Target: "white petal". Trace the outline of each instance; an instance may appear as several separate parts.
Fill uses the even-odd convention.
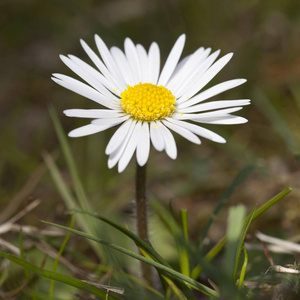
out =
[[[180,113],[173,114],[173,116],[172,116],[174,119],[183,120],[189,119],[192,120],[209,118],[214,117],[219,117],[238,111],[242,109],[242,107],[235,107],[237,108],[233,108],[223,109],[215,111],[203,113],[194,114]]]
[[[124,47],[127,60],[129,64],[134,80],[135,85],[141,82],[142,81],[142,77],[140,64],[139,59],[136,48],[134,44],[131,39],[127,38],[126,38],[124,43]]]
[[[147,53],[145,49],[142,45],[138,44],[136,47],[139,59],[141,70],[141,82],[143,83],[147,83],[148,81],[148,58]]]
[[[124,115],[125,114],[121,111],[119,111],[104,109],[68,109],[63,111],[64,114],[69,117],[89,118],[105,118],[120,117]]]
[[[156,122],[151,122],[150,125],[150,135],[152,143],[154,147],[157,151],[163,151],[165,147],[165,145],[163,137],[159,128],[159,124]]]
[[[209,124],[228,125],[239,124],[243,124],[248,122],[248,120],[242,117],[229,114],[221,117],[207,118],[202,120],[200,119],[196,120],[196,122],[201,123]]]
[[[114,126],[119,124],[127,120],[129,117],[130,116],[126,115],[125,116],[113,118],[105,118],[93,120],[91,123],[94,125],[101,126],[105,125],[109,125]]]
[[[122,75],[126,84],[133,86],[135,85],[134,82],[134,78],[129,66],[129,65],[124,53],[118,48],[116,47],[112,47],[110,51],[117,64]]]
[[[142,125],[142,126],[139,133],[138,132],[139,138],[137,148],[136,157],[137,155],[137,161],[140,166],[144,166],[147,162],[149,156],[150,150],[150,141],[149,128],[149,124],[146,122],[145,121]]]
[[[102,73],[107,80],[114,86],[114,88],[118,94],[126,88],[126,86],[123,82],[119,82],[110,72],[98,56],[85,42],[85,41],[81,39],[80,42],[83,48],[87,54],[96,66]]]
[[[174,72],[170,80],[166,86],[167,88],[172,90],[173,89],[178,88],[178,85],[181,85],[196,69],[197,71],[197,66],[200,66],[203,61],[205,60],[208,55],[208,51],[204,52],[204,48],[200,48],[192,54],[185,58],[179,63]]]
[[[209,130],[204,128],[197,125],[182,121],[176,120],[169,118],[167,120],[177,125],[185,128],[189,130],[198,135],[213,141],[219,143],[226,143],[226,140],[222,137],[215,133]]]
[[[111,127],[110,125],[102,126],[97,126],[90,124],[88,125],[86,125],[73,130],[67,135],[70,137],[80,137],[89,135],[103,131]]]
[[[231,89],[240,85],[246,82],[246,80],[244,79],[233,79],[235,80],[230,80],[216,85],[204,91],[185,102],[184,102],[178,106],[181,107],[187,107],[203,101],[214,96],[219,94],[227,90]]]
[[[136,121],[132,121],[134,122],[131,122],[130,127],[126,135],[124,140],[122,141],[117,149],[109,155],[108,163],[108,167],[111,168],[115,166],[121,157],[126,147],[131,136],[132,135],[135,128]]]
[[[201,90],[206,84],[212,80],[215,76],[229,61],[232,58],[233,54],[234,53],[230,53],[224,56],[216,62],[203,74],[199,80],[189,92],[189,97],[191,97],[193,96]]]
[[[75,73],[84,80],[91,86],[95,89],[99,91],[100,94],[104,96],[109,98],[112,101],[118,101],[118,98],[114,95],[109,92],[98,79],[97,79],[92,75],[84,68],[82,67],[66,56],[60,55],[61,60]],[[74,55],[73,58],[75,58]]]
[[[200,140],[195,134],[188,130],[182,127],[164,120],[165,121],[162,121],[165,126],[166,126],[180,135],[186,139],[196,144],[201,144],[201,142]]]
[[[148,57],[148,73],[149,79],[148,77],[148,82],[153,84],[157,84],[158,76],[159,76],[160,64],[160,52],[159,47],[157,43],[153,42],[150,47]]]
[[[114,91],[115,89],[111,83],[98,71],[92,67],[82,60],[72,55],[68,55],[69,59],[78,67],[85,72],[85,78],[81,77],[91,85],[98,90],[104,95],[108,97],[117,101],[118,101],[119,98],[118,98],[111,93],[115,93]]]
[[[123,79],[121,75],[120,77],[120,71],[115,62],[111,54],[106,45],[101,38],[97,35],[95,35],[95,39],[97,47],[100,53],[103,60],[111,74],[115,76],[117,78],[121,85],[124,84],[124,80]]]
[[[118,172],[121,173],[126,168],[134,153],[136,149],[142,124],[141,121],[138,121],[135,126],[135,128],[129,140],[123,153],[120,158],[119,162],[118,163]]]
[[[173,79],[178,76],[178,74],[182,69],[182,68],[186,66],[186,64],[191,58],[194,54],[195,53],[188,55],[183,58],[180,60],[175,68],[175,69],[170,79],[166,85],[166,87],[170,89],[171,81],[173,85]]]
[[[251,100],[247,99],[243,99],[241,100],[223,100],[213,101],[196,105],[185,108],[178,107],[177,109],[178,113],[191,113],[204,111],[216,109],[232,107],[249,105]]]
[[[182,34],[177,40],[174,45],[170,53],[162,70],[158,83],[158,85],[163,85],[164,87],[172,75],[173,72],[180,58],[185,42],[185,34]]]
[[[193,96],[192,92],[199,83],[202,77],[205,73],[211,66],[217,58],[220,53],[220,50],[217,50],[209,56],[203,60],[202,59],[199,65],[195,65],[194,71],[192,71],[190,75],[185,77],[185,81],[184,81],[179,85],[176,87],[178,88],[174,90],[174,94],[178,99],[178,103],[180,103],[187,100],[188,99]],[[208,52],[209,54],[210,49],[206,49],[203,55],[206,56]]]
[[[105,153],[108,155],[112,154],[112,153],[118,149],[127,136],[133,122],[132,119],[129,119],[126,121],[119,127],[111,138],[106,148]]]
[[[173,159],[176,159],[177,155],[177,149],[175,141],[173,136],[169,129],[162,124],[161,122],[156,122],[162,125],[158,127],[161,132],[162,136],[164,140],[165,148],[165,150],[168,156]]]
[[[178,73],[181,69],[182,71],[182,68],[186,66],[186,64],[191,58],[195,53],[193,53],[191,54],[186,56],[180,60],[175,69],[170,79],[168,84],[166,85],[168,86],[171,80],[172,82],[175,76],[177,77],[178,75]],[[203,48],[200,48],[196,51],[200,51],[204,49]]]
[[[112,109],[119,109],[119,105],[117,105],[113,102],[112,101],[108,101],[104,96],[94,89],[87,85],[71,77],[60,74],[53,74],[54,77],[50,78],[54,81],[60,85],[78,94],[96,102],[102,105]]]

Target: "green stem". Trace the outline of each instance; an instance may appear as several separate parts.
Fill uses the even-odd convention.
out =
[[[137,234],[142,240],[147,241],[148,239],[148,219],[147,210],[146,187],[146,173],[147,165],[140,167],[137,162],[136,167],[136,198],[135,196],[136,204],[136,218]],[[147,264],[141,262],[141,271],[143,279],[148,282],[149,285],[152,285],[152,271],[151,267]]]

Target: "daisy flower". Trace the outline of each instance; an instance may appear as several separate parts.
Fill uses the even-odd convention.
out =
[[[115,126],[120,125],[111,138],[104,152],[108,155],[108,167],[111,168],[118,164],[118,172],[125,170],[135,151],[138,165],[143,166],[148,162],[151,142],[156,151],[165,151],[170,158],[177,159],[177,147],[171,130],[196,144],[201,144],[199,136],[219,143],[226,143],[225,139],[219,135],[197,124],[239,124],[247,122],[245,118],[231,114],[251,103],[249,99],[233,100],[223,100],[204,102],[208,99],[225,91],[243,84],[246,79],[233,79],[213,86],[203,91],[203,89],[229,61],[234,54],[230,53],[217,60],[220,50],[211,53],[211,48],[200,48],[180,61],[185,42],[184,33],[176,41],[165,63],[160,72],[160,52],[158,44],[153,42],[147,52],[143,46],[139,44],[135,45],[130,38],[126,38],[124,44],[124,52],[116,47],[108,48],[99,36],[95,34],[95,41],[99,54],[97,54],[81,39],[81,45],[95,66],[94,68],[74,55],[60,56],[62,61],[85,82],[60,74],[53,74],[52,79],[58,84],[99,104],[100,109],[70,109],[63,111],[68,117],[89,118],[93,119],[89,124],[69,132],[69,137],[81,137],[100,132]]]

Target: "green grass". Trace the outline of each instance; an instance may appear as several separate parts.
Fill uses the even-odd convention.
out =
[[[299,1],[245,1],[233,3],[229,1],[152,1],[133,4],[128,1],[21,1],[2,0],[1,5],[1,68],[0,80],[1,92],[0,151],[0,226],[26,209],[33,200],[39,199],[41,203],[18,219],[15,224],[20,226],[1,232],[0,285],[0,297],[24,299],[68,299],[88,298],[93,295],[106,300],[108,286],[115,287],[117,292],[111,290],[108,294],[111,299],[153,299],[209,299],[218,295],[232,299],[270,299],[274,290],[282,293],[284,284],[290,292],[299,295],[299,276],[271,272],[264,274],[270,265],[267,255],[282,266],[295,262],[294,254],[277,254],[245,247],[243,243],[260,245],[255,238],[255,230],[285,239],[291,239],[299,234],[299,150],[300,103],[298,59],[299,53]],[[150,245],[136,238],[131,202],[134,196],[134,162],[121,174],[107,168],[107,158],[103,150],[115,129],[81,139],[68,139],[65,132],[85,124],[83,120],[64,118],[62,111],[68,108],[96,108],[92,103],[55,85],[50,79],[51,72],[69,73],[57,55],[71,53],[89,62],[80,46],[79,39],[83,38],[95,49],[93,34],[98,33],[111,46],[123,47],[124,38],[128,36],[147,47],[155,40],[159,43],[163,61],[177,37],[184,32],[188,35],[184,55],[190,54],[201,46],[222,50],[222,54],[234,52],[234,58],[212,83],[239,77],[249,80],[246,84],[221,96],[225,99],[251,98],[253,104],[241,112],[250,122],[240,126],[210,126],[227,139],[227,144],[221,145],[203,140],[201,146],[196,146],[176,136],[178,147],[178,160],[171,161],[162,153],[151,150],[148,180],[148,191],[150,202]],[[157,286],[149,286],[141,280],[138,274],[139,258],[157,267]],[[56,224],[70,231],[57,232],[40,220]],[[116,246],[122,253],[109,249],[107,244]],[[70,225],[70,213],[74,218],[74,225]],[[69,232],[75,230],[85,237]],[[137,248],[144,253],[137,256]],[[16,248],[21,253],[16,257]]]

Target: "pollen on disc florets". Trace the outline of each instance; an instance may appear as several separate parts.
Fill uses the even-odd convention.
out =
[[[122,107],[126,113],[130,114],[134,119],[145,121],[153,121],[162,119],[168,116],[174,112],[176,100],[171,91],[166,88],[162,86],[158,86],[150,83],[140,83],[132,87],[133,86],[128,85],[126,90],[121,93],[121,99]]]

